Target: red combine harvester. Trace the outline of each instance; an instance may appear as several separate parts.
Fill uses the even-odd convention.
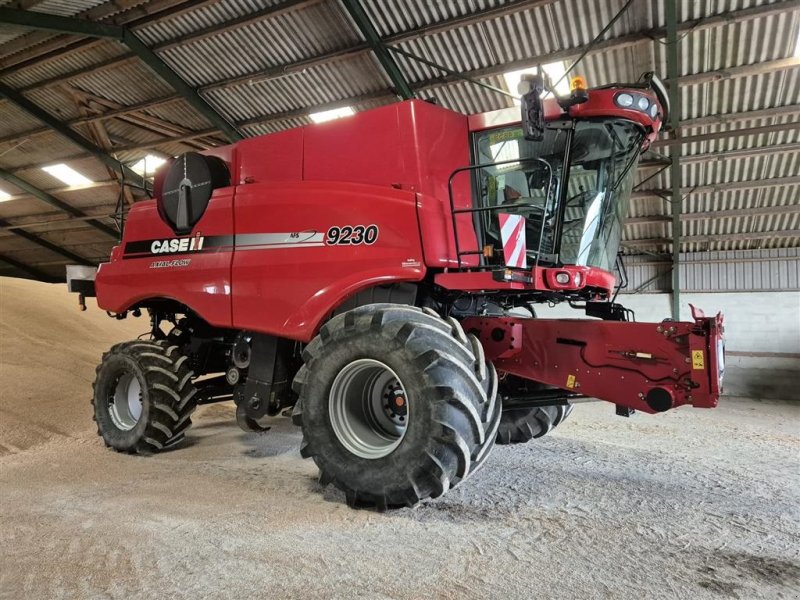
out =
[[[495,443],[522,443],[546,433],[565,419],[574,401],[590,397],[615,403],[618,413],[665,411],[676,406],[715,407],[720,393],[722,370],[722,320],[694,311],[693,322],[629,323],[630,312],[615,302],[615,262],[639,156],[657,136],[669,107],[658,79],[648,74],[640,83],[587,90],[578,82],[569,96],[541,99],[547,83],[537,76],[523,79],[522,116],[517,108],[467,116],[416,99],[364,112],[346,119],[248,139],[229,146],[179,156],[157,173],[154,198],[131,207],[122,240],[96,274],[96,282],[71,280],[72,290],[97,296],[98,305],[118,318],[149,313],[151,338],[118,344],[103,356],[94,386],[93,406],[99,434],[114,450],[146,454],[173,447],[183,438],[197,404],[234,399],[238,423],[246,430],[262,431],[262,417],[288,413],[303,430],[302,455],[316,460],[322,484],[332,483],[345,492],[349,504],[388,508],[439,496],[481,467]],[[598,319],[539,319],[534,312],[537,304],[566,301]]]

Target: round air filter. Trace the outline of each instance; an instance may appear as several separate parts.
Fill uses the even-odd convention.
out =
[[[178,156],[169,167],[161,188],[161,194],[158,201],[158,206],[162,219],[171,226],[177,235],[184,235],[190,233],[205,211],[214,189],[230,185],[230,174],[226,163],[217,157],[201,155],[192,151]]]

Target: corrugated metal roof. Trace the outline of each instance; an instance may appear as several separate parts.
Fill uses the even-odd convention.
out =
[[[392,101],[391,83],[339,0],[194,0],[191,8],[138,19],[135,34],[191,85],[200,86],[207,101],[248,136],[308,124],[308,112],[347,103],[360,111]],[[458,71],[476,72],[479,81],[504,89],[504,64],[535,64],[539,57],[566,56],[569,64],[625,4],[623,0],[451,0],[361,0],[378,33],[396,47]],[[0,79],[61,120],[82,118],[68,86],[132,109],[133,114],[162,120],[160,127],[127,118],[105,119],[105,126],[123,160],[133,161],[146,154],[150,143],[157,151],[173,155],[197,146],[195,142],[174,141],[183,131],[209,131],[211,124],[115,40],[98,40],[14,69],[22,51],[30,55],[55,37],[4,25],[0,29],[0,70]],[[681,39],[681,77],[716,72],[716,80],[681,85],[682,120],[800,105],[800,66],[776,68],[767,65],[793,57],[800,29],[800,9],[792,2],[748,0],[680,1]],[[715,219],[689,219],[684,222],[685,251],[781,247],[798,244],[797,238],[750,239],[746,236],[800,229],[797,212],[726,217],[724,211],[795,205],[800,201],[799,185],[788,185],[688,194],[681,205],[684,212],[718,212]],[[665,27],[665,0],[633,3],[605,36],[604,49],[590,53],[576,69],[593,86],[634,79],[647,70],[666,74],[664,32],[651,33]],[[682,155],[687,156],[800,143],[800,111],[787,114],[682,128]],[[29,135],[42,125],[9,102],[0,100],[0,166],[7,169],[34,164],[19,175],[46,188],[54,185],[37,166],[85,154],[57,133]],[[699,186],[795,177],[800,173],[800,147],[767,154],[684,161],[681,168],[684,191]],[[512,105],[508,97],[459,80],[441,84],[442,71],[396,54],[397,62],[420,96],[461,112],[473,113]],[[41,0],[32,10],[68,17],[98,7],[124,22],[127,9],[103,0]],[[648,251],[669,252],[670,221],[627,224],[624,237],[630,241],[656,240]],[[669,216],[670,203],[658,197],[637,197],[630,203],[631,218]],[[0,218],[19,219],[25,215],[25,203],[0,203]],[[91,158],[71,160],[94,177],[108,177],[107,170]],[[98,190],[65,194],[75,206],[90,206]],[[641,184],[642,191],[669,188],[668,171]],[[770,6],[783,7],[747,20],[736,20],[741,12]],[[723,136],[717,134],[777,125],[778,131]],[[490,9],[493,16],[448,26],[444,24]],[[737,68],[755,64],[757,72],[738,76]],[[44,256],[30,247],[20,255],[9,249],[10,256]],[[661,145],[656,151],[668,157],[671,148]],[[647,168],[639,173],[639,181],[655,172]],[[6,236],[0,236],[0,252],[6,251]],[[726,15],[726,20],[708,21],[713,15]],[[201,143],[218,144],[206,136]],[[738,237],[709,240],[717,235]]]
[[[33,5],[29,10],[36,12],[65,16],[72,16],[105,3],[108,0],[41,0]]]
[[[230,31],[225,31],[210,37],[190,41],[160,52],[160,56],[195,86],[201,86],[228,78],[255,73],[267,68],[298,61],[354,44],[358,41],[337,3],[325,3],[259,20]],[[186,13],[182,18],[182,26],[195,30],[225,22],[241,12],[240,2],[208,6],[205,14]],[[148,32],[145,28],[141,32],[146,38]],[[226,60],[220,61],[219,56],[225,56]],[[160,24],[161,31],[167,24]],[[168,39],[174,38],[174,32]]]
[[[126,53],[126,48],[117,42],[108,40],[103,40],[59,55],[51,60],[44,61],[13,72],[3,77],[3,81],[8,85],[16,89],[25,88],[41,81],[57,78],[71,72],[90,67]]]

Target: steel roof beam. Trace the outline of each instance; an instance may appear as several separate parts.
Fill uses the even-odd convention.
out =
[[[61,16],[10,9],[0,7],[0,23],[8,23],[42,30],[101,38],[113,39],[122,42],[154,72],[184,98],[196,110],[223,133],[231,141],[242,139],[242,135],[191,86],[139,39],[135,34],[125,27]]]
[[[685,213],[681,213],[681,221],[712,220],[731,218],[768,216],[800,213],[800,205],[782,205],[778,206],[772,206],[741,209],[728,209],[721,211],[713,211]],[[630,217],[625,220],[624,225],[636,225],[666,223],[671,222],[671,215],[650,215],[652,216],[634,217]]]
[[[475,23],[487,19],[496,18],[552,3],[552,0],[524,0],[511,4],[487,9],[385,38],[384,43],[396,44]],[[261,72],[220,81],[201,87],[202,92],[246,83],[252,84],[278,77],[282,77],[289,73],[359,55],[371,50],[367,44],[360,44],[353,47],[326,53],[306,60],[277,66]],[[800,0],[785,0],[781,2],[716,15],[704,19],[686,21],[678,25],[679,34],[722,26],[793,10],[800,8]],[[27,91],[62,83],[90,73],[99,68],[106,68],[132,60],[131,56],[124,56],[24,87],[20,91]],[[594,47],[593,52],[652,41],[653,37],[664,37],[662,28],[638,32],[602,42]],[[180,100],[181,96],[175,95],[131,106],[111,114],[77,120],[70,124],[77,124],[153,108]],[[582,52],[580,47],[537,57],[537,61],[546,62],[574,58]],[[167,42],[154,46],[154,50],[169,48],[207,34],[207,29],[183,37],[178,41]],[[279,120],[282,115],[269,115],[261,118],[239,123],[240,127]],[[429,80],[412,87],[422,89],[447,83],[446,77]],[[305,116],[315,108],[293,111],[293,116]],[[372,97],[392,97],[390,90],[371,94]],[[504,72],[518,67],[518,62],[498,67]],[[39,134],[40,129],[18,134],[14,140],[26,135]],[[725,72],[729,78],[741,75],[729,69]],[[256,13],[256,20],[265,16],[268,9]],[[354,98],[341,101],[341,106],[358,100]],[[469,73],[471,77],[481,76],[482,70]],[[713,77],[721,77],[720,71],[715,71]],[[774,68],[784,68],[781,63]]]
[[[9,232],[32,243],[47,249],[68,259],[78,264],[88,266],[96,266],[97,263],[76,254],[49,241],[37,235],[33,234],[21,229],[11,229]],[[9,227],[10,223],[0,218],[0,227]]]
[[[765,155],[770,155],[776,153],[787,153],[800,151],[800,142],[794,143],[778,144],[753,148],[746,148],[715,152],[690,155],[682,155],[680,160],[681,164],[721,161],[755,157]],[[639,164],[639,168],[647,169],[652,168],[659,168],[670,164],[669,161],[665,161],[661,159],[646,159]]]
[[[768,231],[752,233],[740,233],[709,235],[691,236],[683,236],[681,243],[701,243],[732,242],[756,240],[764,240],[783,239],[800,237],[800,230],[784,230],[782,231]],[[631,248],[659,246],[672,244],[673,240],[669,238],[649,238],[651,239],[627,240],[621,242],[623,246]]]
[[[383,41],[362,6],[359,0],[341,0],[358,29],[366,40],[374,54],[392,83],[398,95],[406,100],[416,97],[396,62],[387,49]]]
[[[787,123],[753,128],[724,131],[685,137],[681,139],[682,143],[714,140],[743,135],[754,135],[779,131],[800,127],[800,123]],[[212,129],[191,132],[189,134],[170,137],[150,142],[120,147],[114,149],[117,153],[138,151],[151,149],[164,144],[178,143],[190,140],[207,137],[214,134],[217,130]],[[304,108],[273,114],[266,118],[261,117],[239,122],[241,128],[268,123],[278,122],[307,115],[310,110]],[[314,110],[327,110],[349,105],[357,105],[361,102],[367,102],[385,97],[384,92],[375,92],[358,97],[356,100],[340,100],[316,106]],[[38,167],[38,163],[28,163],[12,168],[12,172],[17,173],[32,168]],[[655,141],[651,148],[668,146],[677,142],[673,139]],[[64,161],[76,160],[86,158],[87,154],[73,154],[60,159]],[[658,161],[647,161],[646,166],[662,166],[666,163]],[[795,149],[793,144],[779,147],[784,151],[791,151]],[[692,162],[692,155],[682,157],[681,161]],[[0,143],[5,143],[12,140],[3,138]],[[744,121],[746,113],[740,113]],[[742,152],[759,149],[743,149]],[[732,152],[741,152],[737,150]]]
[[[520,0],[515,2],[478,11],[408,31],[394,34],[383,39],[384,44],[396,44],[471,25],[484,20],[493,19],[551,4],[555,0]],[[200,88],[204,90],[215,89],[244,83],[251,84],[283,76],[292,72],[363,54],[372,50],[368,44],[362,43],[344,49],[327,52],[305,60],[281,65],[259,72],[217,82]],[[701,19],[682,22],[678,26],[679,33],[695,32],[800,9],[800,0],[784,0],[775,3],[734,11],[721,13]],[[601,42],[594,47],[593,52],[648,42],[665,35],[665,30],[657,28],[633,33]],[[207,36],[221,26],[214,26],[188,34],[178,39],[155,45],[153,51],[171,48]],[[58,78],[35,83],[21,90],[26,91],[65,81],[92,72],[90,67],[65,74]],[[582,47],[537,56],[537,61],[546,62],[573,59],[581,53]],[[269,11],[284,7],[280,5],[248,15],[249,20],[242,20],[241,24],[257,21],[269,16]],[[122,56],[103,63],[104,68],[130,61],[132,56]],[[0,78],[7,73],[0,71]]]
[[[97,38],[119,39],[119,27],[100,22],[61,16],[52,14],[0,7],[0,22],[27,28],[65,34],[78,35]]]
[[[734,113],[708,115],[696,118],[681,120],[681,128],[688,128],[715,125],[725,125],[734,123],[745,120],[750,120],[788,116],[794,116],[800,114],[800,104],[787,105]]]
[[[60,200],[51,194],[23,180],[7,170],[0,168],[0,177],[6,180],[16,187],[20,188],[30,195],[36,198],[69,214],[74,217],[85,217],[86,215],[80,210]],[[119,239],[119,232],[111,228],[97,220],[92,219],[86,222],[91,226],[105,234],[115,239]]]
[[[724,26],[769,15],[797,10],[800,6],[800,0],[787,0],[768,5],[715,15],[704,19],[685,21],[677,24],[677,35]],[[463,73],[471,78],[497,76],[509,71],[530,68],[545,63],[575,59],[581,55],[585,47],[578,47],[557,51],[547,54]],[[728,69],[709,72],[708,81],[733,78],[785,69],[791,66],[800,65],[800,57],[759,63]],[[639,45],[666,36],[666,29],[654,29],[632,33],[598,42],[591,48],[590,55],[609,50],[618,50]],[[422,83],[421,87],[451,83],[458,79],[447,76]],[[701,75],[680,76],[681,83],[691,84],[704,82]]]
[[[684,144],[715,140],[730,137],[737,137],[779,132],[793,129],[800,128],[800,122],[795,122],[740,129],[734,129],[682,137],[656,140],[651,146],[651,148],[658,148],[666,146],[673,146],[677,144]]]
[[[29,275],[37,280],[49,283],[54,283],[59,281],[36,268],[30,265],[23,263],[5,255],[0,255],[0,263],[4,263],[16,269]]]
[[[105,180],[103,181],[96,181],[89,184],[77,186],[64,186],[57,188],[51,188],[42,191],[53,196],[57,194],[77,192],[82,192],[90,190],[109,188],[116,187],[120,184],[115,180]],[[36,196],[26,193],[8,196],[3,202],[28,199]]]
[[[721,115],[710,115],[681,122],[681,129],[717,124],[731,124],[742,121],[800,114],[800,105],[792,105]],[[116,118],[158,107],[181,100],[180,96],[171,96],[153,100],[138,105],[124,106],[96,115],[74,119],[63,123],[71,127]],[[242,127],[277,122],[289,119],[306,116],[312,109],[302,108],[241,121],[235,125]],[[190,132],[191,137],[177,136],[151,143],[131,145],[117,150],[123,152],[149,148],[164,143],[170,143],[210,136],[216,133],[217,129],[205,129],[198,132]],[[325,110],[373,100],[393,97],[391,93],[381,91],[367,94],[348,100],[339,100],[314,107],[314,110]],[[33,137],[50,133],[51,129],[46,127],[27,131],[0,138],[0,144],[9,143],[20,139]],[[729,136],[728,132],[716,132],[723,137]],[[660,162],[647,160],[644,164],[656,164]],[[663,146],[668,143],[663,141],[655,142]],[[682,163],[692,157],[682,157]]]
[[[38,217],[43,220],[30,221],[17,223],[10,223],[0,228],[0,232],[21,228],[31,230],[41,227],[47,227],[54,224],[58,225],[67,223],[76,225],[71,229],[82,229],[85,222],[94,219],[111,219],[115,218],[115,214],[89,215],[81,217],[75,217],[65,216],[60,213],[41,213],[43,214],[29,215],[20,218],[34,218]],[[108,209],[108,205],[103,205],[99,208]]]
[[[93,39],[85,39],[75,40],[64,35],[54,35],[50,32],[34,30],[0,46],[0,51],[4,52],[8,58],[1,60],[2,64],[7,66],[0,71],[0,78],[70,51],[89,48],[93,45],[101,44],[103,40]],[[187,5],[192,6],[206,4],[214,0],[205,0],[201,2],[194,0],[150,0],[144,4],[139,0],[113,0],[83,11],[72,17],[92,22],[111,19],[114,24],[135,26],[156,22],[177,12],[176,5],[182,8]],[[25,9],[23,6],[6,5],[10,8]]]
[[[131,169],[108,154],[78,133],[26,98],[8,86],[0,82],[0,96],[5,96],[15,104],[71,141],[102,162],[105,166],[121,173],[123,181],[128,178],[136,187],[145,188],[146,184],[145,180]]]
[[[681,145],[677,145],[670,151],[670,207],[673,238],[671,280],[671,313],[674,320],[680,320],[680,245],[682,234],[681,211],[682,211],[680,155],[682,149]],[[680,59],[680,52],[678,32],[678,0],[666,0],[665,8],[667,25],[667,45],[666,52],[669,87],[668,91],[670,107],[669,126],[673,132],[680,132],[680,116],[682,112],[682,100],[680,92],[680,86],[684,81],[679,77]]]
[[[682,188],[679,190],[681,198],[691,195],[709,193],[716,193],[739,190],[754,189],[759,189],[769,187],[780,187],[800,184],[800,176],[792,176],[766,179],[729,182]],[[667,189],[655,189],[651,190],[640,190],[631,193],[631,199],[637,199],[655,197],[665,198],[671,194],[671,190]]]

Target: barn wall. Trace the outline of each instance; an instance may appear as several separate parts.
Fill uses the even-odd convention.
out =
[[[774,249],[699,252],[680,254],[681,289],[685,292],[753,291],[760,290],[779,291],[800,290],[800,248],[778,248]],[[646,255],[625,256],[625,263],[629,281],[627,288],[622,292],[668,292],[671,288],[671,263]]]

